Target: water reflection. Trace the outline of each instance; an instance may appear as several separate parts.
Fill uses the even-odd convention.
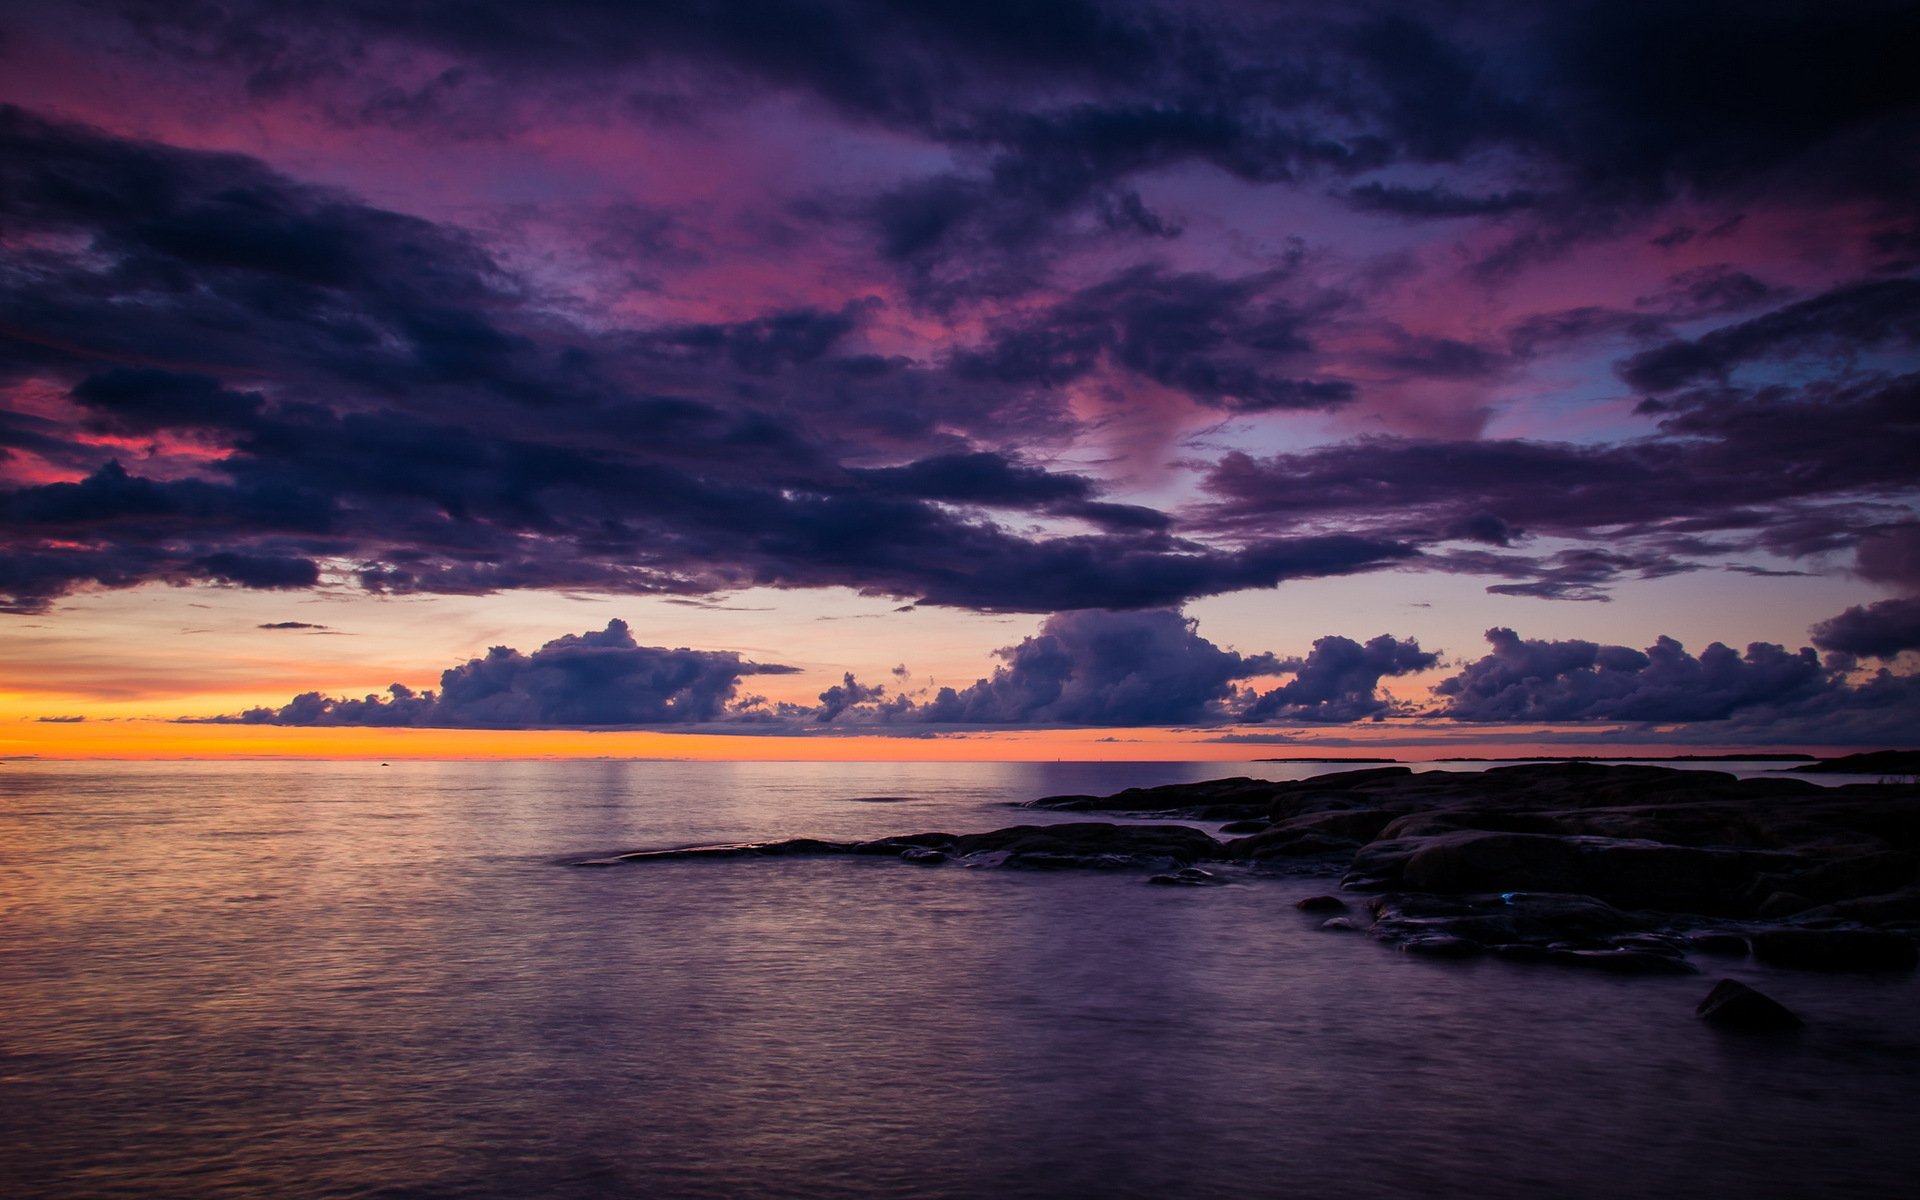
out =
[[[592,850],[794,834],[869,836],[911,828],[979,829],[1006,823],[1008,800],[1218,773],[1218,766],[1107,769],[1075,764],[887,766],[639,763],[330,765],[282,763],[30,768],[8,776],[0,797],[0,1012],[0,1176],[18,1196],[1273,1196],[1647,1196],[1700,1193],[1896,1195],[1920,1167],[1906,1134],[1920,1091],[1920,1032],[1913,979],[1835,979],[1733,967],[1810,1019],[1804,1037],[1761,1045],[1716,1035],[1690,1016],[1709,979],[1610,979],[1490,962],[1439,965],[1403,958],[1291,909],[1313,885],[1283,881],[1206,890],[1148,888],[1128,876],[925,870],[872,861],[683,862],[596,872],[555,865]],[[875,794],[916,797],[909,806],[849,803]]]

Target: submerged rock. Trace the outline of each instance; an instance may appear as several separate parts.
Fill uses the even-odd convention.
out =
[[[1171,873],[1151,876],[1146,882],[1152,885],[1198,887],[1224,886],[1227,881],[1214,873],[1197,867],[1187,867]]]
[[[957,835],[935,832],[890,837],[864,842],[836,842],[805,838],[759,843],[733,843],[636,851],[575,864],[585,866],[689,860],[838,855],[895,857],[916,865],[936,865],[954,857],[974,866],[1012,866],[1042,868],[1127,869],[1148,868],[1162,870],[1224,859],[1224,846],[1203,831],[1185,825],[1116,824],[1097,822],[1077,822],[1045,826],[1016,826],[977,834]]]
[[[1732,979],[1721,979],[1708,993],[1696,1008],[1696,1016],[1722,1028],[1750,1032],[1774,1032],[1800,1028],[1803,1023],[1798,1016],[1773,999],[1743,983]]]

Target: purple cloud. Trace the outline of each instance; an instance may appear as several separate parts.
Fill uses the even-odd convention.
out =
[[[279,708],[255,708],[231,717],[209,718],[212,723],[312,726],[427,727],[507,729],[540,728],[582,728],[713,723],[734,716],[739,680],[748,675],[793,673],[798,668],[748,662],[734,653],[640,646],[624,621],[615,619],[602,631],[557,637],[529,655],[504,646],[442,672],[440,692],[416,692],[396,682],[385,693],[352,700],[305,692]]]

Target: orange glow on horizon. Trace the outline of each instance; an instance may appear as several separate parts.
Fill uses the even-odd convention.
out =
[[[1827,756],[1849,752],[1847,747],[1678,746],[1636,742],[1624,731],[1620,742],[1566,744],[1540,740],[1541,730],[1447,730],[1409,727],[1387,730],[1365,739],[1345,733],[1332,743],[1219,741],[1225,730],[1085,729],[943,732],[925,736],[846,734],[755,736],[652,731],[420,729],[334,728],[180,724],[160,719],[17,721],[0,724],[0,759],[145,760],[286,758],[340,760],[676,759],[710,761],[1199,761],[1246,762],[1261,759],[1388,758],[1417,763],[1454,757],[1507,758],[1551,756],[1620,757],[1796,752]]]

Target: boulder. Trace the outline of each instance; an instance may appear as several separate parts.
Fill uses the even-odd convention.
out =
[[[1301,899],[1295,903],[1295,909],[1306,912],[1345,911],[1348,907],[1347,903],[1339,897],[1330,895],[1319,895]]]
[[[1696,1016],[1720,1028],[1745,1032],[1772,1032],[1792,1030],[1803,1026],[1799,1017],[1778,1002],[1745,984],[1732,979],[1721,979],[1708,993],[1696,1008]]]
[[[1224,885],[1227,881],[1214,873],[1195,867],[1187,867],[1171,873],[1153,875],[1146,882],[1150,884],[1166,886],[1207,887]]]
[[[1512,890],[1579,893],[1585,891],[1585,874],[1579,850],[1562,839],[1534,834],[1464,832],[1425,838],[1404,861],[1400,873],[1401,884],[1411,889],[1435,892],[1492,892]]]

